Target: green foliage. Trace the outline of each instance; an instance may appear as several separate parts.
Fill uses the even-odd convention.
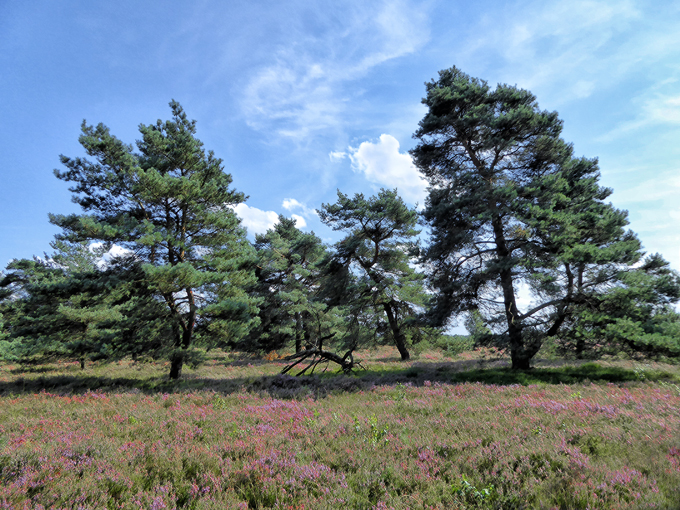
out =
[[[615,280],[607,283],[603,293],[582,293],[578,302],[573,305],[575,312],[565,331],[560,334],[559,345],[563,353],[574,354],[580,358],[626,353],[633,356],[662,357],[680,357],[680,315],[670,306],[680,298],[680,277],[659,254],[644,259],[641,265],[620,270]]]
[[[471,335],[455,335],[439,334],[429,339],[427,343],[432,347],[440,350],[451,356],[457,355],[467,351],[472,351],[475,346],[475,338]]]
[[[0,305],[4,314],[5,322],[4,335],[6,339],[2,346],[2,355],[4,359],[14,361],[26,361],[52,357],[72,356],[76,354],[70,351],[65,341],[72,329],[81,329],[58,311],[64,295],[68,294],[68,279],[62,269],[55,267],[40,259],[36,258],[32,260],[23,259],[10,262],[4,272],[4,276],[0,282],[0,295],[3,299]]]
[[[257,266],[256,271],[257,283],[250,292],[260,301],[259,323],[241,343],[246,350],[269,351],[287,347],[293,344],[297,353],[304,347],[315,345],[319,338],[328,336],[334,329],[340,318],[318,296],[322,278],[320,264],[326,255],[326,249],[321,240],[313,233],[305,233],[296,228],[294,220],[279,216],[279,222],[264,234],[256,235]]]
[[[396,190],[381,189],[378,195],[367,199],[361,194],[356,194],[352,199],[338,191],[338,201],[334,204],[324,204],[318,212],[322,221],[333,229],[345,232],[347,236],[335,245],[335,251],[327,264],[328,283],[326,291],[332,301],[346,305],[350,316],[356,322],[392,339],[404,360],[410,357],[407,347],[407,332],[411,333],[413,339],[419,339],[421,334],[416,318],[426,300],[423,288],[423,275],[416,272],[410,264],[413,260],[410,254],[414,247],[413,239],[420,232],[416,230],[417,212],[406,207]]]
[[[186,353],[196,340],[205,345],[232,341],[245,335],[253,324],[256,303],[244,291],[254,281],[248,262],[253,253],[232,207],[245,199],[243,194],[230,189],[231,176],[224,172],[221,161],[210,151],[206,153],[196,135],[195,121],[189,121],[180,105],[173,100],[170,104],[173,120],[138,127],[142,137],[137,143],[137,152],[113,136],[103,124],[93,127],[83,122],[80,143],[94,162],[81,158],[60,157],[66,171],[55,171],[56,177],[72,183],[73,200],[83,208],[83,215],[50,215],[50,221],[64,230],[56,239],[71,242],[98,241],[128,249],[141,264],[147,287],[167,306],[166,324],[174,333],[174,346],[170,376],[175,379],[180,375]]]
[[[498,497],[496,489],[493,484],[489,484],[485,487],[479,489],[470,483],[463,474],[461,481],[453,486],[453,493],[460,502],[471,508],[494,508],[493,503]]]
[[[439,79],[427,83],[427,97],[422,101],[429,109],[414,137],[420,142],[411,152],[416,164],[431,184],[422,217],[432,230],[432,238],[421,260],[428,269],[429,282],[436,291],[429,314],[433,324],[443,324],[453,315],[477,310],[492,334],[479,336],[477,342],[509,348],[514,368],[527,369],[546,337],[555,337],[589,313],[599,313],[598,304],[624,289],[637,287],[629,282],[630,268],[643,256],[638,238],[626,229],[628,215],[605,201],[612,191],[599,185],[598,161],[574,157],[572,147],[560,138],[562,124],[556,112],[541,111],[531,92],[502,84],[492,90],[485,81],[466,75],[455,67],[439,72]],[[638,292],[639,302],[657,302],[659,294],[671,299],[677,276],[666,278],[667,287],[644,283],[647,292]],[[519,285],[526,285],[533,297],[531,308],[521,310],[516,302]],[[629,324],[612,322],[613,335],[630,334]]]
[[[382,444],[386,444],[390,441],[387,436],[389,431],[389,425],[385,426],[379,426],[377,417],[373,414],[368,421],[370,429],[370,441],[373,446],[377,446]]]
[[[9,264],[0,285],[9,294],[1,305],[11,319],[11,328],[6,328],[6,339],[2,349],[3,359],[24,362],[56,358],[77,359],[84,363],[85,359],[119,359],[126,356],[139,356],[156,357],[167,355],[172,344],[172,332],[167,325],[168,313],[149,288],[142,267],[131,259],[117,259],[100,270],[96,264],[98,253],[90,251],[85,244],[71,245],[56,243],[54,247],[62,249],[46,260],[18,260]]]

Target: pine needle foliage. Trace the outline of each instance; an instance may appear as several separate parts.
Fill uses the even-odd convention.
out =
[[[435,293],[429,315],[433,324],[443,324],[453,315],[478,309],[494,332],[488,340],[510,350],[513,369],[526,369],[546,338],[559,335],[564,326],[610,291],[628,286],[622,275],[629,273],[644,255],[636,235],[627,229],[627,213],[605,202],[612,190],[600,186],[597,159],[574,158],[572,146],[561,139],[562,123],[557,113],[540,110],[534,95],[518,87],[500,84],[493,90],[485,81],[469,76],[455,67],[441,71],[437,80],[426,83],[427,95],[422,102],[429,108],[414,136],[419,143],[411,152],[416,165],[429,182],[429,194],[422,217],[433,233],[422,259]],[[532,304],[522,308],[518,302],[518,293],[523,286],[532,294]]]
[[[137,149],[118,140],[105,125],[89,126],[84,122],[79,140],[89,157],[95,159],[60,157],[66,171],[54,170],[59,179],[72,183],[73,201],[82,207],[84,214],[50,215],[50,221],[64,230],[57,239],[71,241],[99,241],[124,248],[142,266],[148,286],[167,308],[174,339],[170,377],[178,378],[189,350],[194,346],[197,326],[205,326],[202,341],[222,342],[245,335],[251,326],[256,307],[244,290],[254,279],[246,261],[254,255],[232,206],[245,201],[245,195],[230,188],[232,177],[224,171],[222,162],[195,137],[197,123],[189,120],[179,103],[171,101],[172,119],[138,127],[142,138],[136,142]]]

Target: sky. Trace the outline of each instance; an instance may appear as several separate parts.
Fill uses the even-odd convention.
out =
[[[331,243],[339,237],[320,223],[314,209],[337,200],[337,192],[373,194],[382,187],[395,188],[409,205],[422,204],[427,191],[407,152],[416,144],[412,137],[427,109],[421,104],[427,82],[452,65],[491,84],[506,83],[533,91],[542,109],[558,111],[564,123],[563,138],[574,145],[575,156],[599,157],[601,185],[612,188],[611,203],[629,211],[630,228],[638,234],[647,253],[659,252],[680,271],[680,1],[595,0],[481,1],[440,0],[375,2],[364,0],[302,1],[127,1],[109,2],[36,0],[29,2],[0,2],[0,268],[13,259],[51,253],[50,242],[59,230],[48,222],[48,213],[79,212],[65,183],[52,174],[60,166],[59,155],[85,156],[77,140],[83,118],[89,124],[103,123],[126,144],[139,139],[138,126],[170,118],[169,101],[177,100],[197,123],[197,137],[222,160],[236,187],[250,198],[236,209],[251,236],[272,226],[280,213],[297,219],[298,225]]]

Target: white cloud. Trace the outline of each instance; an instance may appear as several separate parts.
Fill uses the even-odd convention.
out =
[[[315,210],[310,208],[304,204],[295,199],[287,198],[283,200],[282,207],[285,209],[290,211],[295,210],[299,210],[303,214],[308,217],[311,215],[315,215],[317,214]],[[297,215],[293,215],[291,216],[301,218],[301,216]],[[301,226],[298,222],[298,227],[302,227]]]
[[[426,182],[420,175],[414,164],[410,155],[398,152],[400,145],[397,139],[387,134],[382,134],[377,143],[364,142],[357,148],[350,148],[349,156],[354,170],[363,173],[367,180],[390,189],[397,188],[400,196],[408,202],[422,205],[426,194]]]
[[[264,211],[254,207],[251,207],[243,203],[241,203],[234,206],[234,210],[241,220],[243,225],[248,229],[249,234],[257,234],[264,233],[278,222],[278,214],[273,211]]]
[[[329,159],[332,161],[339,161],[344,159],[349,155],[345,152],[339,151],[333,151],[329,153]]]
[[[295,214],[291,214],[292,219],[296,220],[296,227],[299,228],[303,228],[307,226],[306,220],[302,216]]]
[[[128,256],[133,255],[134,252],[118,245],[114,245],[110,249],[105,255],[111,258],[116,257],[124,257]]]
[[[133,256],[134,252],[119,245],[113,244],[107,252],[103,253],[101,258],[96,263],[100,269],[105,269],[107,265],[113,258]],[[104,245],[104,242],[94,242],[89,245],[89,250],[93,253],[98,250],[101,250]]]
[[[244,88],[242,107],[248,125],[257,130],[273,131],[280,136],[301,142],[330,129],[341,129],[349,103],[360,93],[355,88],[349,89],[347,85],[364,76],[371,70],[387,61],[412,53],[423,45],[429,37],[422,5],[411,6],[405,1],[391,1],[380,4],[351,2],[344,6],[342,16],[334,19],[320,35],[312,36],[308,33],[290,33],[291,38],[274,53],[273,61],[258,69]],[[326,12],[314,14],[322,18],[328,17]]]
[[[300,202],[295,199],[289,199],[287,198],[283,200],[282,206],[287,210],[292,210],[298,208],[304,208],[303,204],[300,203]]]

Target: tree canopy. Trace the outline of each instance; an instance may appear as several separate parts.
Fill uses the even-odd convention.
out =
[[[561,138],[562,123],[556,112],[541,111],[533,93],[504,83],[493,87],[452,67],[426,85],[426,113],[414,135],[413,160],[430,185],[423,212],[407,207],[396,191],[382,189],[374,196],[337,194],[337,202],[322,205],[317,212],[322,222],[345,237],[329,247],[317,235],[298,230],[295,220],[280,215],[276,224],[250,244],[234,209],[247,198],[231,187],[232,181],[221,161],[196,138],[196,127],[176,101],[170,103],[172,119],[138,127],[142,137],[134,146],[123,143],[102,124],[92,126],[83,121],[80,142],[88,157],[61,157],[65,170],[55,170],[56,177],[68,183],[81,214],[50,215],[51,222],[61,228],[49,257],[12,261],[0,277],[0,359],[35,360],[65,356],[79,360],[146,356],[170,358],[170,378],[179,378],[184,364],[200,359],[200,349],[218,346],[257,352],[295,347],[286,371],[306,361],[305,373],[330,360],[347,372],[357,366],[352,353],[360,345],[392,342],[406,361],[413,343],[464,316],[472,341],[509,350],[513,368],[526,370],[546,339],[551,338],[561,351],[581,358],[621,352],[680,357],[680,317],[672,307],[680,298],[680,277],[659,254],[646,256],[636,235],[628,229],[628,214],[607,201],[613,191],[600,185],[598,160],[575,156],[573,147]],[[101,257],[113,246],[123,255]],[[426,228],[427,237],[420,238],[419,223]]]
[[[186,354],[192,345],[197,324],[210,317],[204,340],[219,341],[244,334],[251,325],[255,304],[245,291],[253,277],[243,261],[254,254],[232,206],[245,201],[244,195],[230,188],[232,180],[211,150],[206,153],[196,135],[195,121],[189,121],[178,102],[170,102],[172,119],[138,127],[142,137],[137,143],[137,151],[115,138],[103,124],[93,127],[83,123],[79,141],[93,161],[82,158],[60,157],[67,170],[54,172],[58,178],[72,183],[73,200],[82,207],[84,215],[50,215],[50,221],[64,230],[57,239],[71,241],[98,241],[123,247],[140,263],[149,287],[167,306],[175,338],[170,377],[179,377]]]
[[[633,233],[625,230],[628,214],[604,202],[612,191],[598,185],[599,173],[596,159],[574,158],[572,146],[561,139],[562,124],[556,112],[541,111],[533,94],[513,86],[499,85],[493,90],[485,81],[469,76],[454,67],[440,72],[439,79],[426,83],[427,95],[422,101],[429,109],[414,136],[420,142],[411,152],[416,164],[430,184],[423,217],[433,234],[422,258],[435,294],[430,312],[431,321],[442,325],[451,315],[478,310],[484,314],[495,333],[492,339],[510,349],[513,368],[527,368],[546,336],[556,336],[567,318],[574,317],[576,304],[585,302],[585,295],[604,292],[616,284],[623,269],[641,260],[641,245]],[[516,295],[524,285],[534,298],[530,306],[520,309]]]
[[[319,336],[319,328],[326,330],[332,326],[333,320],[327,313],[328,306],[318,298],[318,294],[322,278],[320,265],[327,253],[326,247],[314,233],[304,233],[296,227],[296,220],[280,215],[277,224],[265,233],[256,236],[254,245],[257,252],[257,266],[256,270],[257,284],[251,292],[260,299],[259,326],[253,329],[244,342],[249,350],[258,349],[271,350],[284,348],[292,344],[297,352],[314,343],[314,337]]]
[[[366,198],[360,193],[351,198],[338,191],[338,201],[333,204],[324,204],[318,212],[322,221],[333,229],[345,232],[345,237],[336,244],[331,267],[337,299],[342,303],[349,303],[354,315],[359,315],[362,308],[371,307],[378,318],[385,316],[386,322],[378,320],[375,327],[391,336],[403,360],[409,359],[406,334],[408,330],[417,330],[415,320],[425,300],[422,282],[424,277],[409,264],[412,260],[410,253],[415,237],[419,232],[416,228],[418,215],[415,209],[408,209],[395,190],[381,189],[377,196]]]

